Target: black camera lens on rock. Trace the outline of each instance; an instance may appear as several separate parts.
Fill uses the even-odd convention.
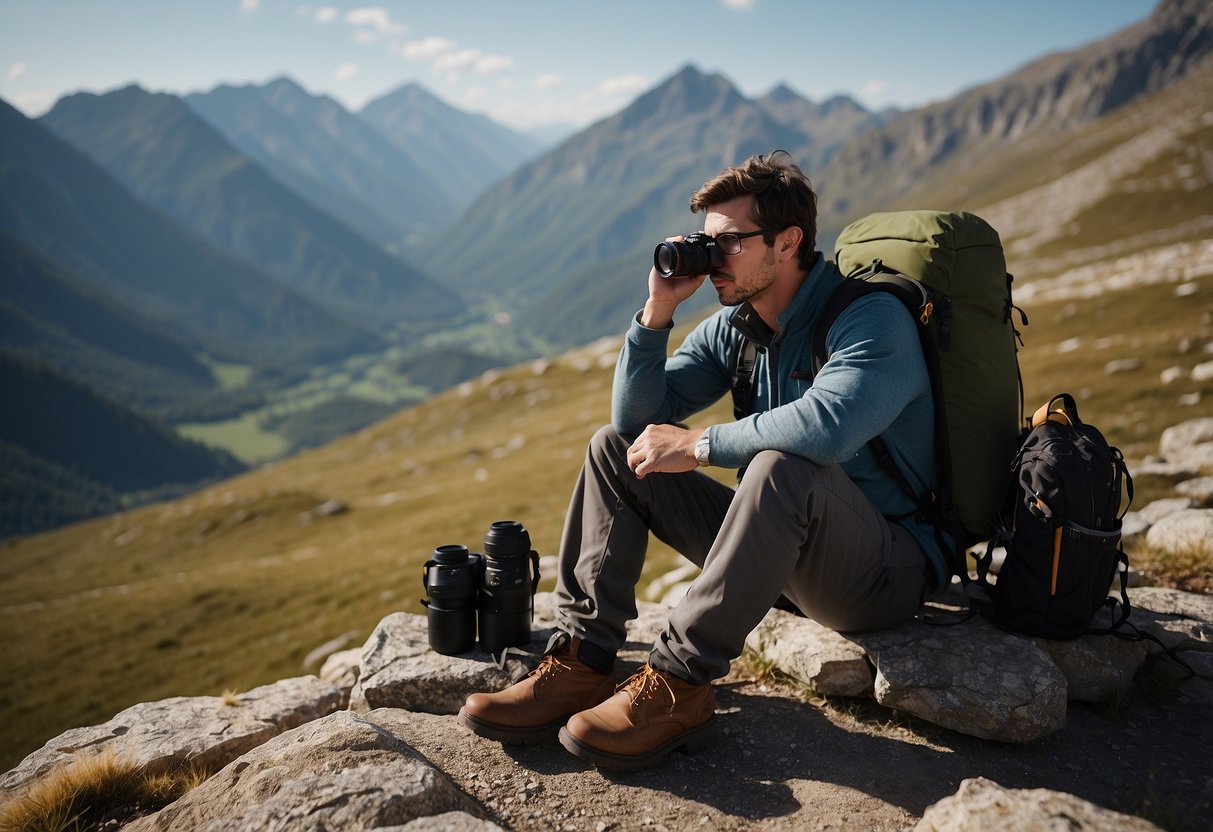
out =
[[[681,241],[668,241],[658,244],[654,251],[654,268],[664,278],[692,276],[709,273],[723,265],[723,254],[714,238],[704,233],[694,233],[687,236]]]
[[[428,597],[421,600],[426,607],[429,643],[436,652],[446,655],[452,655],[467,652],[475,645],[476,635],[477,595],[483,572],[483,558],[463,545],[444,545],[438,547],[424,565],[423,584]]]
[[[479,636],[482,649],[495,654],[510,646],[524,646],[531,641],[530,625],[533,614],[533,599],[539,579],[538,554],[532,549],[528,531],[518,521],[505,520],[492,523],[485,539],[485,566],[479,599]]]
[[[484,555],[472,553],[463,545],[439,546],[431,559],[426,562],[423,583],[429,597],[421,602],[426,606],[430,645],[437,652],[448,655],[467,652],[475,645],[478,619],[480,645],[487,653],[499,653],[508,647],[521,647],[530,643],[534,596],[540,578],[537,552],[531,549],[530,535],[520,522],[509,520],[492,522],[485,539]]]

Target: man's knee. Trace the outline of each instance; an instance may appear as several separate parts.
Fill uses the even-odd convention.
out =
[[[826,466],[803,457],[772,450],[765,450],[756,455],[747,467],[742,482],[754,486],[794,482],[801,493],[819,483],[828,481],[832,475],[832,466]]]
[[[588,446],[588,458],[598,466],[616,469],[622,466],[626,467],[627,451],[631,444],[631,440],[621,435],[613,426],[608,424],[598,429],[592,437]]]
[[[617,450],[622,447],[625,451],[631,442],[622,436],[613,425],[608,424],[599,428],[591,438],[589,445],[592,452],[607,450]]]

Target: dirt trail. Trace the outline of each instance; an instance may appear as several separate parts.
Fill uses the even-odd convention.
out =
[[[838,830],[898,830],[912,827],[930,804],[955,793],[963,779],[982,775],[1008,788],[1046,788],[1067,792],[1112,809],[1142,815],[1173,832],[1206,828],[1213,804],[1213,707],[1169,701],[1126,703],[1120,714],[1071,706],[1067,729],[1026,745],[992,743],[952,732],[863,701],[812,701],[789,684],[733,677],[717,685],[720,738],[714,749],[689,756],[676,753],[663,767],[626,775],[601,771],[570,755],[559,746],[507,747],[465,733],[447,716],[423,716],[412,744],[484,805],[502,827],[521,830]]]

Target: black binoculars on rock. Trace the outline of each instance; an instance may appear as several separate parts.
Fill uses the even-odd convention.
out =
[[[540,578],[537,552],[532,549],[529,534],[520,522],[502,519],[491,524],[484,541],[484,554],[472,552],[463,544],[440,545],[424,566],[423,584],[428,596],[421,601],[427,609],[428,636],[431,647],[440,654],[453,655],[467,652],[475,646],[478,626],[481,649],[493,655],[509,647],[521,647],[530,643],[534,596]]]

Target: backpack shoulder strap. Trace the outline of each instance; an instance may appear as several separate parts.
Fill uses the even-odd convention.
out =
[[[937,489],[919,495],[910,486],[905,476],[896,466],[879,435],[867,443],[879,464],[905,494],[915,501],[920,513],[936,527],[940,547],[948,558],[951,571],[965,579],[967,574],[964,536],[952,498],[952,465],[938,346],[926,325],[935,310],[936,299],[933,292],[921,282],[890,269],[877,259],[867,268],[848,277],[827,302],[813,334],[812,357],[813,375],[819,372],[828,359],[827,336],[830,329],[845,309],[859,298],[874,292],[883,292],[897,297],[914,319],[928,373],[934,405],[934,424]],[[939,531],[945,531],[952,536],[953,546],[946,545]],[[946,297],[940,300],[946,313],[949,301]]]
[[[928,288],[918,281],[889,269],[878,258],[866,269],[849,276],[843,284],[838,287],[828,301],[817,323],[812,343],[813,369],[814,376],[828,360],[827,337],[829,331],[843,311],[859,298],[873,292],[884,292],[896,296],[920,324],[925,324],[934,310],[934,295]],[[924,350],[927,345],[924,338]]]
[[[748,338],[742,336],[737,346],[731,383],[734,418],[739,420],[751,414],[753,409],[754,386],[758,352],[758,346]]]

